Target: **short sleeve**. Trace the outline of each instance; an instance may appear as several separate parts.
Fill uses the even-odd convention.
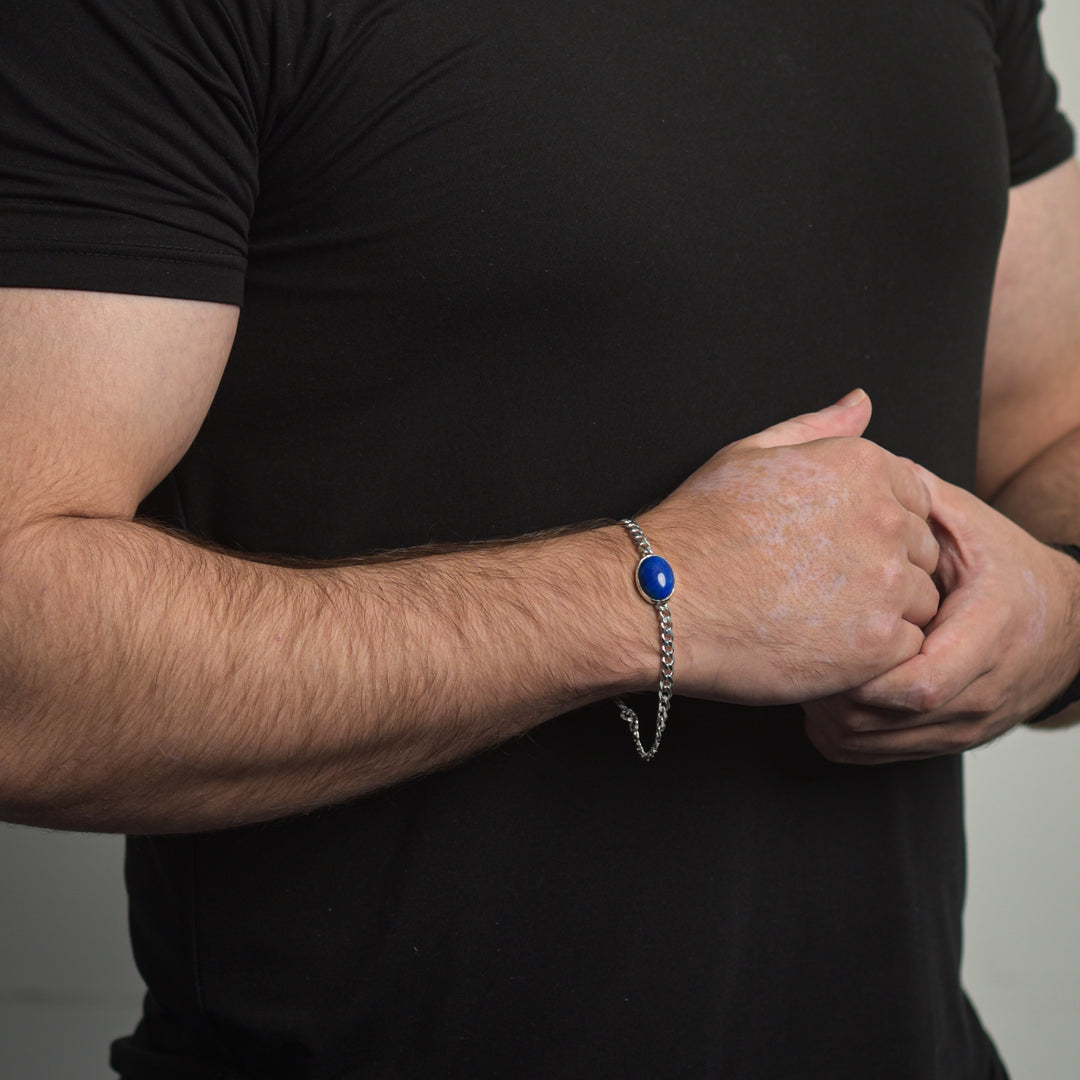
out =
[[[999,61],[998,82],[1005,117],[1010,157],[1010,180],[1013,185],[1025,182],[1063,162],[1072,154],[1074,146],[1073,131],[1058,107],[1057,87],[1046,67],[1039,30],[1038,17],[1042,7],[1041,0],[997,0],[993,3],[997,33],[996,48]]]
[[[248,229],[257,193],[257,124],[243,46],[223,8],[208,0],[2,0],[0,14],[0,286],[82,289],[240,303],[243,295]]]

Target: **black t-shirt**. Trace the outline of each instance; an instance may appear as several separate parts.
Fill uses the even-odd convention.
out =
[[[3,0],[0,32],[0,283],[245,302],[238,338],[217,398],[195,444],[144,511],[235,549],[323,558],[432,541],[510,535],[587,518],[622,516],[660,497],[727,441],[864,385],[876,402],[870,437],[960,483],[971,482],[985,323],[1009,187],[1066,159],[1073,146],[1038,49],[1035,0],[759,0],[745,4],[451,0]],[[678,698],[660,757],[642,765],[613,706],[585,709],[455,768],[349,804],[277,823],[198,836],[130,839],[128,870],[135,954],[149,987],[145,1021],[113,1053],[125,1078],[722,1077],[726,1080],[983,1080],[1003,1073],[959,985],[963,860],[961,766],[955,758],[869,769],[826,763],[805,739],[798,709],[739,709]]]

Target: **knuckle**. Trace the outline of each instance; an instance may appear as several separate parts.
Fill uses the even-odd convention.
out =
[[[908,511],[894,498],[889,497],[880,499],[875,511],[875,519],[881,533],[891,536],[901,532],[907,526],[908,518]]]
[[[908,691],[908,705],[915,711],[923,714],[936,712],[945,705],[948,699],[947,693],[940,680],[931,675],[926,675],[914,680]]]
[[[860,437],[854,437],[847,444],[847,450],[850,460],[855,464],[862,466],[869,466],[875,464],[881,453],[880,448],[870,440]]]
[[[854,710],[848,710],[838,720],[840,730],[844,735],[857,736],[872,729],[872,720],[868,714]]]
[[[838,741],[846,741],[869,730],[872,725],[872,720],[866,712],[857,706],[853,705],[846,705],[837,709],[830,718]]]
[[[899,558],[890,558],[881,563],[878,569],[879,588],[887,597],[892,598],[905,591],[906,584],[907,568]]]
[[[894,612],[884,608],[879,608],[865,614],[861,622],[858,635],[861,649],[873,667],[892,666],[897,660],[897,643],[898,619]]]

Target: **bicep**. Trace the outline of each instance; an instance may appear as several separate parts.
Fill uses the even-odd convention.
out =
[[[1012,190],[1007,224],[995,282],[983,379],[976,486],[979,494],[988,499],[1015,474],[1057,440],[1080,425],[1080,168],[1073,159]]]
[[[237,308],[224,304],[117,294],[33,289],[0,289],[0,535],[29,521],[52,515],[130,517],[143,497],[166,475],[193,440],[213,399],[230,350],[238,318]]]

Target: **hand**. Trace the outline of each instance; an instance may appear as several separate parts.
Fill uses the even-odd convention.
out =
[[[841,762],[873,764],[959,752],[987,742],[1034,715],[1060,693],[1075,675],[1080,648],[1080,628],[1073,624],[1080,599],[1080,568],[1073,559],[1043,544],[976,497],[920,469],[932,498],[931,520],[940,541],[941,557],[937,575],[945,598],[917,656],[854,691],[805,705],[807,734],[826,757]]]
[[[794,703],[851,689],[917,655],[924,642],[922,628],[936,614],[939,596],[931,577],[937,565],[938,545],[926,522],[931,499],[914,466],[860,437],[870,419],[870,399],[858,390],[833,407],[792,419],[725,448],[640,521],[655,548],[674,562],[678,584],[671,606],[676,632],[675,686],[677,693],[754,704]]]

